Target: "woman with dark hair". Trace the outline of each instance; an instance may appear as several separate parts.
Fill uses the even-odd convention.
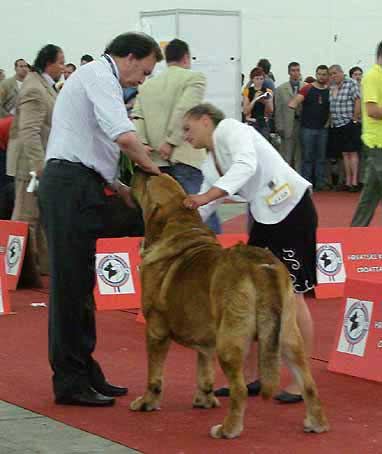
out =
[[[307,356],[311,353],[313,341],[313,327],[311,315],[303,295],[316,285],[316,240],[317,214],[311,198],[311,184],[289,166],[267,140],[253,128],[233,119],[224,119],[224,114],[211,104],[201,104],[191,109],[186,113],[184,121],[185,139],[195,148],[207,148],[208,155],[202,167],[204,179],[200,194],[190,195],[183,202],[188,209],[199,209],[202,219],[208,218],[225,198],[237,194],[249,203],[250,210],[254,220],[247,244],[270,249],[288,268],[292,280],[296,297],[297,322],[304,340]],[[302,402],[301,392],[296,377],[292,383],[276,397],[280,401],[286,403]],[[250,395],[258,394],[260,387],[259,381],[247,384]],[[223,388],[217,391],[217,395],[227,395],[229,390]],[[253,381],[254,370],[246,378]]]
[[[243,108],[247,123],[254,127],[256,129],[265,137],[269,140],[270,129],[269,124],[269,119],[273,111],[273,91],[264,87],[265,74],[262,68],[256,67],[250,72],[250,79],[252,83],[249,87],[245,89],[243,93],[244,99]]]

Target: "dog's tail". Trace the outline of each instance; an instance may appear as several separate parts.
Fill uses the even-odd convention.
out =
[[[272,282],[275,284],[267,291],[268,297],[259,302],[256,306],[256,327],[258,342],[258,361],[259,377],[261,384],[261,396],[265,399],[272,397],[279,387],[280,379],[281,352],[280,343],[280,336],[282,325],[282,317],[285,300],[288,296],[283,291],[285,288],[285,283],[281,281],[287,277],[281,272],[278,264],[264,265],[264,270],[268,275],[267,282]]]

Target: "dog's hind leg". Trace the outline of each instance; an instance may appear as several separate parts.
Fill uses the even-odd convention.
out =
[[[160,402],[162,394],[163,370],[164,364],[168,351],[170,343],[170,339],[167,327],[161,315],[152,310],[147,320],[146,331],[146,339],[148,359],[148,381],[147,388],[143,396],[136,398],[130,405],[130,409],[134,411],[148,411],[159,410]]]
[[[211,427],[211,436],[215,438],[234,438],[239,436],[243,429],[243,420],[248,392],[244,377],[243,368],[245,356],[248,349],[248,343],[250,340],[250,335],[234,336],[230,330],[231,326],[226,326],[223,330],[221,326],[219,331],[225,333],[217,337],[217,351],[219,362],[228,381],[230,390],[230,404],[229,411],[222,424]]]
[[[213,388],[215,377],[215,373],[213,361],[214,355],[214,350],[206,352],[198,352],[197,361],[197,385],[198,387],[194,395],[193,402],[193,406],[199,408],[206,408],[206,409],[218,407],[220,406],[218,399],[215,396],[213,392]]]
[[[329,425],[322,408],[315,382],[312,376],[304,350],[303,340],[296,324],[293,321],[286,330],[283,330],[283,334],[281,338],[281,349],[282,357],[293,374],[301,389],[306,408],[306,417],[304,421],[304,428],[305,432],[314,432],[319,433],[329,431]]]

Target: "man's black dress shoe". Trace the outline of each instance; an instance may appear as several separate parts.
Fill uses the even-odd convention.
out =
[[[111,397],[106,396],[98,392],[92,388],[88,388],[86,389],[74,394],[57,398],[56,398],[55,402],[58,404],[65,405],[90,406],[95,406],[100,407],[111,406],[115,404],[115,399]]]
[[[128,394],[128,388],[115,386],[105,381],[103,384],[97,385],[93,385],[94,389],[98,392],[105,396],[112,397],[116,397],[123,396]]]

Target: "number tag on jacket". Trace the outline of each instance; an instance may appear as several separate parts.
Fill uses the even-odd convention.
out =
[[[269,206],[275,206],[280,204],[287,200],[292,194],[292,193],[291,189],[288,183],[286,183],[282,185],[282,186],[274,188],[272,194],[266,197],[266,201]]]

